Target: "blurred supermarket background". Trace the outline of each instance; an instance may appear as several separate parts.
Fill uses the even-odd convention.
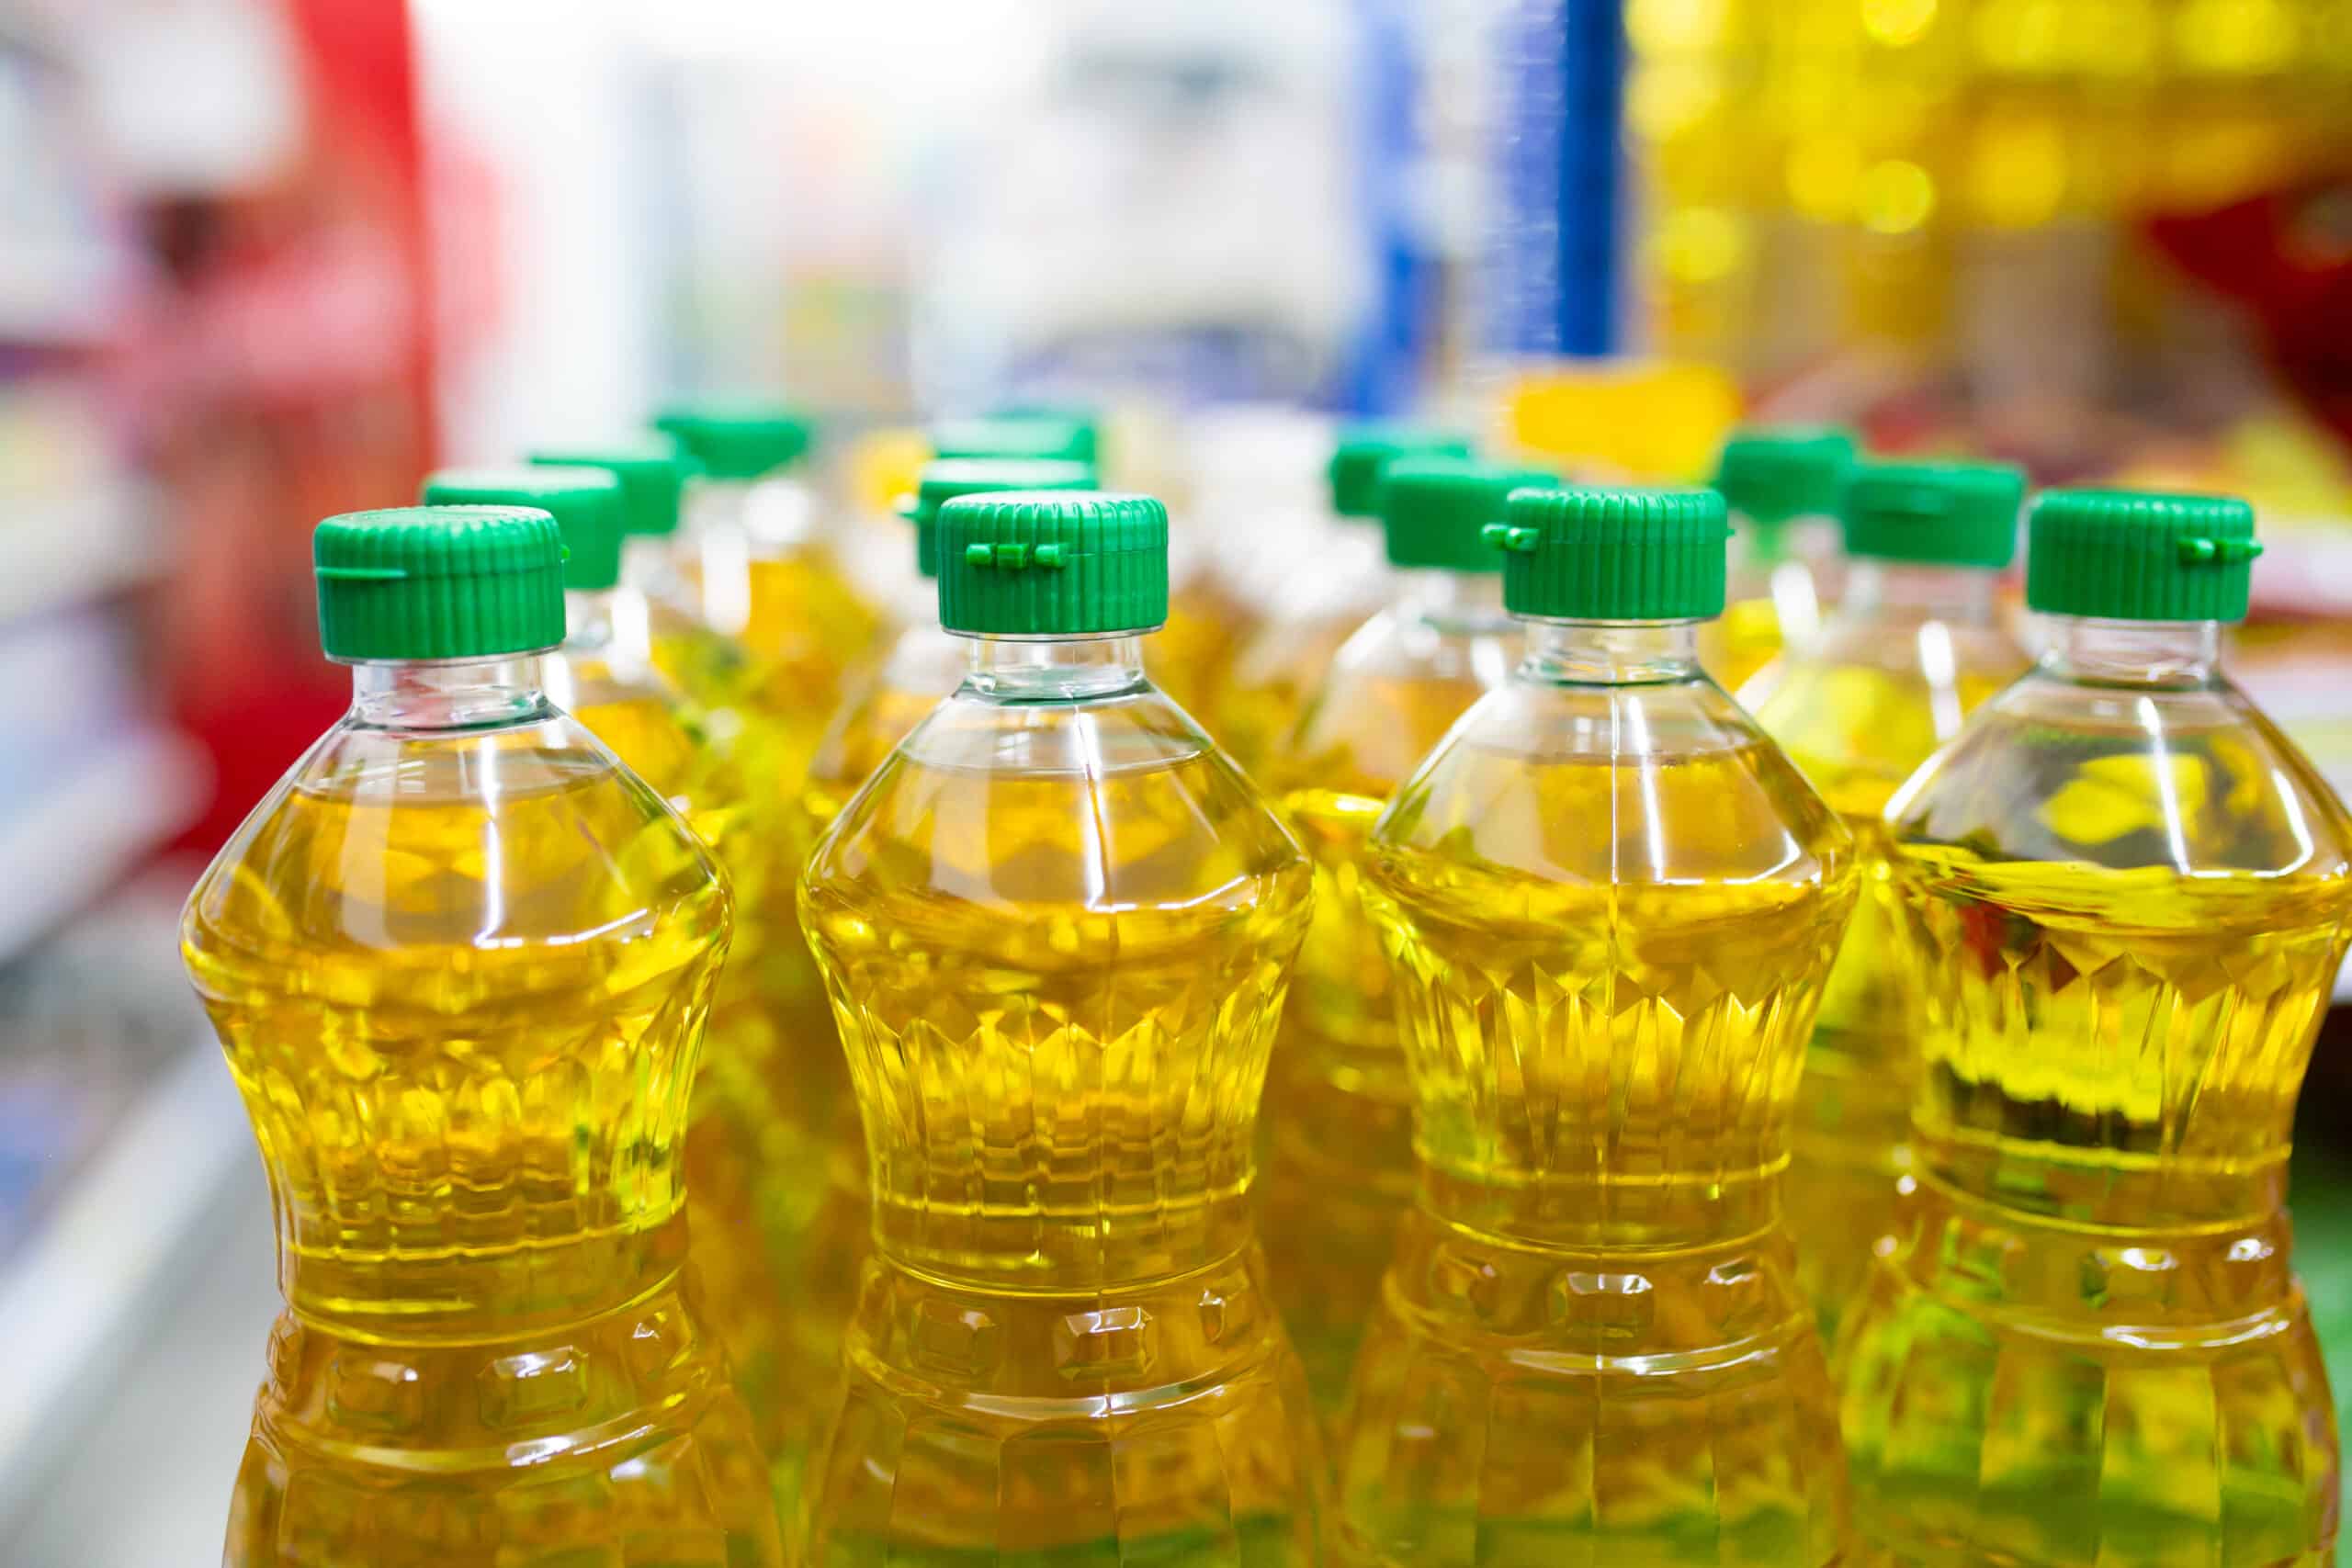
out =
[[[1108,410],[1115,468],[1201,513],[1240,517],[1316,484],[1326,419],[1412,411],[1581,473],[1698,479],[1736,417],[1840,420],[1887,451],[1987,450],[2053,480],[2110,477],[2239,491],[2258,502],[2268,547],[2235,668],[2339,783],[2352,790],[2352,0],[0,0],[0,1316],[13,1345],[0,1394],[0,1560],[27,1568],[177,1567],[210,1555],[274,1305],[266,1200],[244,1116],[185,991],[171,928],[194,867],[345,700],[311,625],[308,530],[323,513],[406,500],[427,467],[628,429],[671,395],[774,389],[822,416],[826,493],[880,535],[933,418],[1015,400],[1085,400]],[[2352,1319],[2352,1225],[2330,1134],[2352,1089],[2352,1029],[2337,1010],[2306,1097],[2301,1255],[2324,1319]]]

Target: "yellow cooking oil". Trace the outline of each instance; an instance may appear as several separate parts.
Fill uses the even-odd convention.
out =
[[[1413,1186],[1410,1093],[1397,1032],[1387,955],[1361,903],[1362,850],[1372,825],[1393,791],[1478,696],[1505,682],[1520,660],[1519,628],[1501,604],[1501,553],[1483,537],[1513,487],[1551,483],[1554,476],[1453,457],[1400,457],[1388,464],[1381,491],[1382,527],[1397,594],[1340,648],[1320,689],[1263,775],[1315,868],[1315,911],[1283,1020],[1267,1093],[1269,1167],[1261,1219],[1278,1302],[1326,1420],[1337,1412]]]
[[[1890,1562],[2318,1564],[2335,1561],[2340,1471],[2332,1403],[2307,1304],[2292,1271],[2285,1179],[2297,1093],[2352,929],[2352,820],[2309,764],[2219,669],[2222,626],[2244,616],[2256,544],[2251,509],[2222,497],[2057,491],[2037,499],[2030,523],[2027,603],[2046,617],[2047,641],[2034,670],[1993,699],[1887,805],[1898,947],[1910,976],[1920,1071],[1913,1117],[1911,1191],[1838,1348],[1859,1527],[1876,1560]]]
[[[639,629],[632,636],[620,581],[624,526],[643,502],[629,484],[635,457],[625,454],[601,461],[542,461],[514,468],[445,469],[428,478],[423,494],[426,502],[536,505],[555,516],[565,543],[566,637],[542,662],[548,694],[686,818],[722,865],[755,884],[765,873],[767,826],[783,818],[786,804],[747,799],[726,749],[710,743],[707,721],[655,665]],[[786,1348],[787,1302],[778,1253],[797,1232],[763,1211],[763,1190],[752,1160],[707,1157],[706,1150],[741,1148],[743,1138],[707,1136],[689,1140],[690,1205],[706,1319],[723,1343],[763,1449],[778,1469],[778,1488],[788,1493],[787,1438],[803,1404]],[[704,1080],[722,1086],[741,1082],[734,1063],[748,1009],[721,1011],[705,1055]],[[729,1100],[756,1111],[765,1098],[738,1089]],[[700,1095],[696,1115],[722,1114],[716,1095]],[[756,1125],[752,1116],[737,1111],[728,1126]]]
[[[1145,675],[1140,635],[1166,614],[1166,511],[1149,497],[1019,491],[956,498],[939,511],[942,621],[974,641],[971,672],[860,790],[819,844],[802,883],[803,914],[839,1019],[865,1130],[872,1246],[844,1348],[842,1389],[811,1477],[806,1562],[961,1564],[1095,1561],[1318,1562],[1322,1464],[1303,1375],[1267,1299],[1253,1229],[1254,1121],[1272,1033],[1311,897],[1306,863],[1263,798]]]
[[[543,511],[438,506],[330,518],[317,536],[322,644],[355,671],[354,706],[248,818],[197,884],[182,922],[183,955],[251,1114],[272,1185],[285,1304],[231,1505],[225,1564],[549,1565],[611,1555],[728,1567],[784,1561],[761,1453],[718,1345],[705,1326],[689,1262],[681,1151],[702,1025],[729,936],[722,876],[682,818],[545,696],[540,656],[563,632],[559,534]]]
[[[1698,664],[1695,624],[1722,607],[1724,510],[1713,491],[1520,491],[1503,525],[1506,603],[1527,621],[1527,657],[1509,683],[1481,698],[1392,797],[1366,846],[1365,904],[1388,942],[1413,1093],[1417,1189],[1347,1395],[1338,1467],[1340,1558],[1385,1564],[1576,1562],[1828,1564],[1848,1551],[1844,1479],[1826,1361],[1796,1282],[1778,1196],[1805,1035],[1855,895],[1852,841],[1834,813]]]
[[[1330,508],[1295,554],[1302,566],[1261,610],[1256,631],[1235,649],[1227,678],[1214,707],[1213,731],[1235,760],[1255,777],[1279,754],[1342,644],[1394,596],[1379,520],[1379,476],[1389,460],[1403,455],[1468,456],[1467,441],[1411,424],[1367,423],[1343,429],[1328,463]]]
[[[1735,431],[1723,444],[1713,484],[1725,496],[1734,528],[1724,615],[1702,630],[1700,650],[1707,670],[1728,689],[1736,691],[1784,649],[1801,649],[1816,636],[1832,595],[1828,566],[1838,538],[1838,511],[1843,479],[1856,453],[1850,434],[1835,427],[1756,426]]]
[[[1843,600],[1812,644],[1784,654],[1740,691],[1741,701],[1845,821],[1856,839],[1863,894],[1825,989],[1799,1093],[1787,1204],[1798,1247],[1800,1281],[1830,1343],[1843,1313],[1862,1289],[1876,1243],[1894,1231],[1898,1179],[1909,1169],[1907,1134],[1917,1069],[1908,987],[1892,947],[1895,917],[1883,810],[1893,792],[1987,699],[2024,671],[2029,660],[2002,624],[1996,582],[2014,555],[2024,482],[2015,470],[1991,464],[1863,462],[1848,472],[1839,506],[1848,566]]]

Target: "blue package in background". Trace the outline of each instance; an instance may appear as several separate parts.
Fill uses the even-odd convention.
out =
[[[1507,0],[1494,39],[1498,106],[1489,151],[1493,210],[1483,263],[1486,340],[1488,350],[1510,357],[1599,356],[1620,351],[1623,304],[1625,161],[1621,130],[1625,51],[1622,0]]]

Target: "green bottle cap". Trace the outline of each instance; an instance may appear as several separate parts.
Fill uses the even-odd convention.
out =
[[[1063,417],[1031,415],[944,420],[930,430],[934,455],[941,459],[980,458],[1030,458],[1062,460],[1092,464],[1096,459],[1099,432],[1091,423]]]
[[[1396,423],[1367,423],[1351,426],[1342,432],[1329,466],[1333,510],[1340,516],[1372,518],[1379,516],[1379,479],[1388,461],[1402,456],[1469,456],[1471,444],[1461,436],[1420,427]]]
[[[554,648],[565,637],[562,546],[558,522],[546,510],[511,506],[424,506],[367,511],[325,518],[315,530],[313,548],[322,646],[329,658],[341,660],[442,660],[488,658]]]
[[[1836,427],[1760,426],[1735,431],[1721,449],[1713,487],[1724,495],[1730,510],[1756,522],[1774,525],[1800,516],[1834,514],[1839,506],[1841,483],[1857,450],[1849,432]]]
[[[1094,489],[1096,471],[1087,464],[1071,461],[1012,458],[937,459],[922,469],[917,491],[901,507],[902,513],[916,525],[918,570],[926,580],[939,577],[937,531],[939,509],[947,502],[962,496],[1009,491],[1064,491]]]
[[[1713,618],[1724,610],[1728,525],[1723,494],[1713,489],[1551,489],[1517,490],[1509,499],[1505,522],[1487,525],[1487,536],[1504,551],[1505,606],[1516,615],[1552,619],[1655,621]]]
[[[1494,572],[1503,570],[1504,556],[1487,542],[1483,529],[1504,519],[1506,499],[1514,489],[1557,486],[1558,475],[1547,471],[1508,468],[1466,457],[1404,455],[1388,462],[1380,472],[1378,493],[1389,561],[1399,568],[1439,570],[1456,572]]]
[[[2264,547],[2255,538],[2255,512],[2246,502],[2232,497],[2089,490],[2060,490],[2041,492],[2030,511],[2026,597],[2029,607],[2040,612],[2133,620],[2237,622],[2247,611],[2252,562]]]
[[[751,479],[797,462],[809,451],[814,425],[808,416],[780,404],[709,402],[679,405],[662,412],[653,422],[656,428],[673,436],[712,478],[727,480]]]
[[[1008,491],[967,496],[944,502],[937,513],[940,618],[945,630],[986,635],[1057,637],[1146,631],[1166,622],[1168,597],[1168,514],[1161,502],[1149,496],[1096,492]]]
[[[1841,507],[1845,550],[1849,556],[1894,561],[2001,570],[2013,559],[2026,479],[2021,470],[2006,465],[1962,462],[1912,463],[1861,462],[1847,472]]]
[[[573,591],[594,592],[614,587],[618,582],[623,496],[621,481],[611,473],[599,468],[518,466],[443,469],[427,476],[419,498],[424,505],[526,507],[544,511],[556,517],[564,548],[563,586]]]
[[[669,437],[656,437],[639,442],[624,442],[605,446],[547,448],[531,453],[527,460],[536,465],[600,468],[615,476],[622,489],[622,531],[625,536],[667,536],[676,531],[684,480],[700,467]]]

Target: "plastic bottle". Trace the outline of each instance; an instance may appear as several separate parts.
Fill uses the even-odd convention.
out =
[[[874,1247],[846,1348],[846,1387],[814,1478],[808,1561],[978,1564],[1106,1561],[1317,1562],[1322,1464],[1304,1378],[1266,1297],[1251,1219],[1255,1110],[1291,964],[1306,925],[1311,875],[1296,845],[1253,787],[1144,675],[1139,637],[1165,615],[1167,513],[1149,497],[1012,491],[949,501],[938,517],[942,625],[975,641],[970,675],[902,743],[833,823],[804,874],[803,917],[835,1004],[867,1130]]]
[[[1389,460],[1402,455],[1468,456],[1469,443],[1459,437],[1408,425],[1363,424],[1344,431],[1329,459],[1330,514],[1318,522],[1310,551],[1316,570],[1296,579],[1288,595],[1267,612],[1261,632],[1237,652],[1227,688],[1216,708],[1216,731],[1235,760],[1254,774],[1271,760],[1296,723],[1307,696],[1319,685],[1340,645],[1390,600],[1392,585],[1377,520],[1379,474]]]
[[[1852,437],[1841,430],[1803,427],[1768,427],[1736,431],[1723,446],[1713,483],[1729,506],[1735,531],[1727,573],[1727,602],[1724,615],[1701,640],[1705,665],[1730,689],[1736,690],[1785,647],[1803,648],[1817,632],[1828,595],[1822,575],[1836,549],[1840,484],[1855,456]]]
[[[1846,1548],[1844,1482],[1828,1373],[1780,1221],[1779,1181],[1805,1035],[1855,895],[1851,839],[1837,817],[1697,662],[1696,625],[1722,608],[1725,511],[1713,491],[1519,491],[1501,525],[1507,605],[1527,622],[1525,660],[1508,685],[1480,699],[1392,798],[1367,847],[1365,901],[1390,945],[1413,1089],[1419,1185],[1351,1382],[1340,1470],[1342,1554],[1351,1560],[1399,1564],[1562,1562],[1825,1564]]]
[[[619,581],[611,605],[616,641],[638,662],[652,662],[692,703],[730,705],[743,677],[744,655],[741,644],[703,619],[692,572],[698,571],[702,545],[697,530],[684,525],[683,497],[685,485],[702,468],[672,436],[659,434],[594,445],[543,447],[529,454],[532,465],[597,469],[612,474],[622,487],[622,537]],[[740,928],[735,951],[744,951]]]
[[[2334,1561],[2339,1462],[2329,1391],[2305,1301],[2291,1273],[2284,1182],[2297,1092],[2346,947],[2352,906],[2352,820],[2301,755],[2218,669],[2222,627],[2245,616],[2255,543],[2253,512],[2241,502],[2188,495],[2054,491],[2037,499],[2030,522],[2027,603],[2049,620],[2035,669],[1984,705],[1887,805],[1901,947],[1914,978],[1921,1076],[1912,1124],[1913,1178],[1900,1228],[1838,1344],[1860,1533],[1889,1562],[2323,1563]]]
[[[1555,476],[1452,457],[1403,457],[1385,465],[1379,501],[1396,597],[1343,644],[1295,729],[1262,775],[1316,868],[1316,910],[1283,1018],[1268,1090],[1271,1159],[1262,1222],[1281,1309],[1325,1418],[1335,1415],[1412,1191],[1411,1098],[1391,990],[1388,960],[1360,900],[1363,839],[1391,794],[1480,694],[1503,683],[1521,660],[1519,626],[1501,604],[1502,555],[1482,536],[1514,487],[1554,484]]]
[[[1829,1344],[1844,1310],[1861,1292],[1874,1245],[1893,1230],[1897,1177],[1908,1168],[1907,1130],[1917,1073],[1906,987],[1892,947],[1894,912],[1881,813],[1892,794],[1938,746],[1952,739],[1965,716],[2030,662],[2001,624],[1996,582],[2014,555],[2024,480],[2017,470],[1994,465],[1871,463],[1849,471],[1840,508],[1849,568],[1844,599],[1815,640],[1783,654],[1740,690],[1740,700],[1847,823],[1856,840],[1863,891],[1820,1006],[1799,1092],[1787,1202],[1798,1245],[1799,1278]]]
[[[198,882],[183,918],[183,954],[252,1115],[272,1183],[286,1302],[231,1510],[225,1564],[431,1562],[460,1568],[582,1562],[635,1542],[682,1563],[781,1563],[763,1459],[682,1269],[688,1246],[680,1157],[703,1018],[728,940],[728,900],[720,874],[681,818],[542,693],[541,656],[562,637],[560,544],[548,514],[523,509],[442,507],[329,518],[316,536],[322,646],[354,669],[355,705],[245,821]]]
[[[421,494],[425,503],[538,507],[556,517],[565,547],[566,637],[541,663],[547,693],[684,816],[724,867],[754,878],[764,874],[768,826],[783,816],[782,803],[763,807],[739,796],[740,783],[722,750],[707,746],[699,717],[642,649],[616,631],[619,504],[627,491],[611,470],[580,464],[443,469],[428,477]],[[788,1299],[760,1210],[753,1153],[714,1159],[714,1147],[752,1148],[743,1126],[763,1123],[767,1095],[724,1092],[742,1077],[735,1068],[745,1016],[736,1009],[715,1014],[694,1104],[688,1157],[689,1205],[705,1319],[723,1342],[763,1451],[776,1461],[801,1399],[783,1368],[784,1314]],[[754,962],[771,945],[756,934],[732,962]]]

